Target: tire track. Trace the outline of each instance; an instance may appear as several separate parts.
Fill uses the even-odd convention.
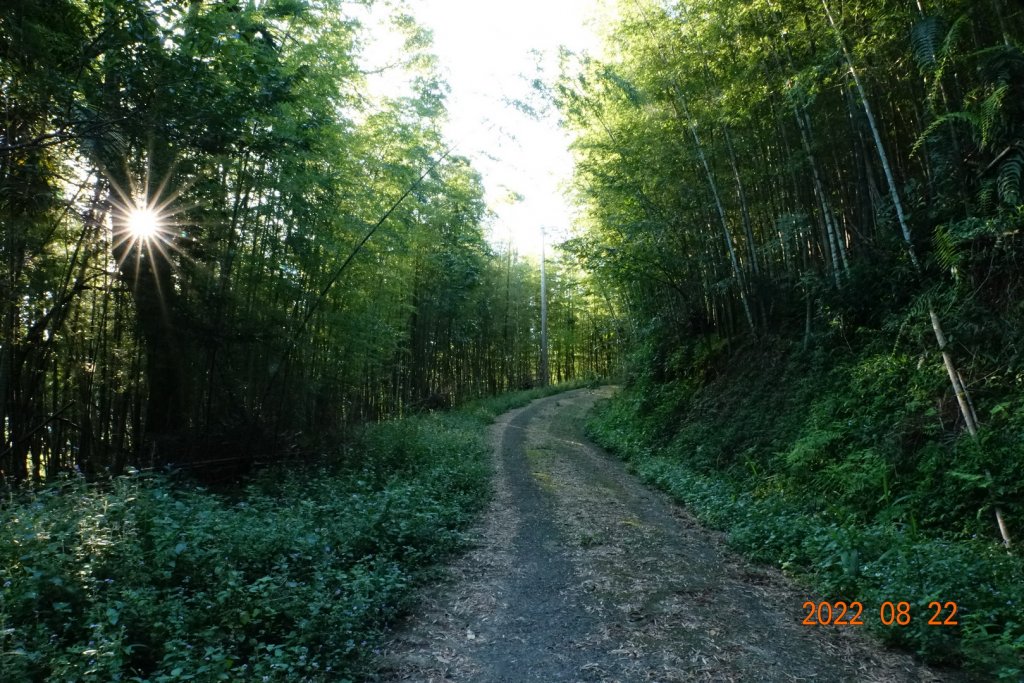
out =
[[[940,681],[960,679],[922,666],[905,654],[888,652],[851,629],[813,629],[799,625],[802,602],[810,598],[772,568],[751,566],[725,549],[723,535],[704,529],[664,495],[641,485],[615,460],[588,442],[582,434],[583,417],[596,401],[612,393],[609,388],[576,391],[539,400],[503,416],[490,430],[494,448],[495,498],[474,534],[477,545],[453,563],[443,586],[423,596],[421,610],[397,631],[382,658],[376,681],[475,681],[501,683],[547,681]]]

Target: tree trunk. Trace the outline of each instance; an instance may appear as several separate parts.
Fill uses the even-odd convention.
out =
[[[694,121],[690,115],[678,84],[675,84],[677,100],[682,109],[683,117],[689,128],[694,141],[694,144],[713,198],[722,229],[734,276],[736,279],[742,306],[750,331],[756,335],[757,331],[752,314],[747,294],[745,279],[740,268],[731,233],[716,181],[713,175]]]
[[[862,105],[879,157],[888,186],[890,195],[909,257],[916,268],[920,266],[913,244],[911,235],[888,156],[885,150],[875,118],[865,89],[853,62],[852,57],[828,7],[826,0],[821,0],[828,19],[835,32],[836,39],[844,56],[850,74],[861,98]]]
[[[916,270],[920,271],[920,264],[917,258],[889,160],[886,152],[864,88],[843,38],[827,5],[827,0],[821,0],[830,24],[835,31],[836,36],[861,99],[864,109],[886,179],[908,254]],[[929,300],[928,311],[934,333],[967,429],[972,438],[977,438],[977,425],[969,405],[970,399],[965,386],[960,380],[951,353],[949,352],[942,326],[933,304]],[[1000,510],[996,508],[997,523],[1005,546],[1010,547],[1010,538]]]
[[[811,147],[809,121],[806,117],[806,112],[802,111],[799,106],[795,104],[794,111],[801,137],[801,141],[811,170],[814,191],[825,228],[830,252],[834,282],[837,288],[842,288],[842,274],[848,275],[849,265],[846,258],[845,247],[840,241],[837,223],[822,182],[818,166]]]
[[[752,272],[757,276],[760,272],[759,264],[757,257],[748,200],[739,170],[729,126],[725,125],[723,129],[731,166],[736,183],[738,200],[740,204],[742,220],[748,248],[748,256]]]
[[[169,439],[177,435],[186,424],[184,352],[179,340],[179,325],[176,319],[177,304],[170,262],[162,250],[156,246],[137,243],[130,237],[122,215],[115,218],[113,257],[118,261],[120,277],[131,292],[145,349],[145,374],[148,393],[145,422],[145,435],[154,447],[155,466],[168,463],[171,454],[166,452]]]
[[[540,265],[540,281],[541,327],[539,381],[542,387],[548,386],[550,380],[549,373],[548,342],[547,302],[546,279],[545,257],[544,248],[544,234],[542,228],[541,256]]]

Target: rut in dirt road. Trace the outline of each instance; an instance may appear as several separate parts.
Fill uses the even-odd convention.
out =
[[[586,411],[612,390],[580,390],[544,399],[503,416],[492,429],[495,447],[495,499],[476,533],[479,544],[451,567],[451,579],[442,589],[424,597],[421,611],[396,635],[375,680],[532,682],[536,681],[958,681],[956,676],[925,668],[906,655],[889,652],[854,631],[800,626],[801,605],[809,596],[793,588],[778,571],[750,566],[725,550],[721,535],[705,530],[666,497],[641,485],[616,461],[588,442],[582,434]]]

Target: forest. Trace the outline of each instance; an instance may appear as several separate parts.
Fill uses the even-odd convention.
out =
[[[17,0],[0,5],[0,188],[2,332],[0,336],[0,485],[4,492],[0,584],[0,676],[1,680],[292,680],[305,676],[347,677],[367,651],[361,645],[399,610],[420,570],[461,544],[459,533],[486,497],[482,417],[431,417],[436,410],[541,384],[538,261],[487,239],[489,216],[479,175],[442,132],[446,92],[426,31],[405,11],[392,12],[388,30],[404,40],[403,62],[387,66],[413,84],[408,96],[371,97],[361,55],[376,38],[364,25],[368,1],[193,2],[182,0]],[[570,258],[547,260],[548,378],[559,383],[610,372],[619,350],[611,301]]]
[[[402,38],[407,96],[373,96],[362,56],[377,38],[364,19],[374,0],[9,0],[0,7],[0,296],[3,329],[0,335],[0,680],[365,680],[374,669],[375,648],[441,564],[470,543],[468,530],[492,498],[486,425],[505,411],[560,388],[596,381],[624,386],[589,418],[588,436],[727,537],[729,547],[833,598],[960,604],[958,629],[868,627],[881,641],[981,680],[1019,680],[1024,673],[1023,562],[1024,512],[1024,9],[1009,0],[646,0],[607,2],[599,53],[562,51],[560,74],[537,74],[534,93],[573,136],[575,232],[544,261],[547,329],[541,332],[541,262],[493,238],[483,177],[444,131],[448,88],[414,4],[394,3],[387,31]]]
[[[628,459],[642,478],[671,492],[713,526],[729,530],[733,546],[790,571],[811,575],[828,595],[959,601],[970,606],[959,639],[922,626],[878,634],[937,661],[964,662],[989,676],[1019,680],[1024,649],[1018,548],[1024,526],[1024,308],[1022,304],[1024,129],[1024,17],[1019,4],[1000,1],[807,0],[619,2],[620,19],[609,31],[604,59],[566,54],[562,78],[542,86],[577,134],[575,192],[585,209],[585,231],[568,247],[593,274],[614,283],[635,328],[628,389],[591,424],[595,439]]]
[[[26,2],[6,3],[1,19],[4,107],[0,175],[3,222],[3,327],[0,396],[4,444],[0,465],[5,480],[41,480],[64,471],[120,474],[126,469],[214,461],[229,443],[255,459],[310,445],[292,438],[520,388],[537,380],[538,264],[485,241],[486,208],[479,176],[442,135],[445,87],[429,52],[429,37],[409,15],[395,15],[392,28],[406,40],[404,71],[415,87],[410,97],[368,99],[359,61],[361,46],[371,39],[341,3],[286,0],[258,3],[126,2]],[[606,371],[614,354],[611,315],[602,295],[570,261],[551,263],[551,368],[556,381]],[[132,224],[139,210],[159,219],[153,236],[139,236]]]

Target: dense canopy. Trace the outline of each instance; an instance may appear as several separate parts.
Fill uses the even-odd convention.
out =
[[[0,150],[0,218],[3,222],[0,298],[3,302],[0,410],[4,444],[0,464],[4,477],[37,479],[69,468],[97,474],[144,466],[274,457],[340,426],[444,405],[533,383],[538,378],[538,265],[484,240],[488,216],[479,175],[442,134],[446,87],[430,54],[430,35],[407,14],[394,14],[389,29],[405,36],[404,62],[384,67],[402,71],[413,88],[398,97],[370,97],[359,54],[376,37],[361,27],[368,3],[289,1],[248,2],[17,0],[0,9],[0,74],[4,95]],[[577,268],[552,264],[552,365],[557,380],[607,370],[614,355],[612,316]],[[138,234],[138,207],[150,210],[150,235]]]

